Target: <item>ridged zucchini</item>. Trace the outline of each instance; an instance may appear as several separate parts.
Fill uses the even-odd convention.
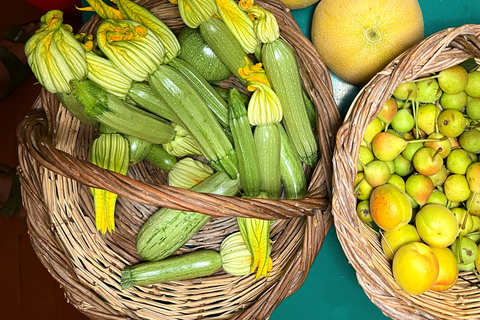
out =
[[[121,286],[123,290],[135,285],[149,285],[171,281],[197,278],[211,275],[222,267],[222,258],[218,252],[211,250],[199,250],[193,252],[171,257],[163,260],[152,262],[145,262],[132,266],[128,266],[123,269],[121,273]]]
[[[195,212],[190,212],[175,210],[167,208],[162,208],[152,215],[142,227],[136,239],[136,246],[138,254],[146,260],[153,261],[164,259],[169,256],[182,246],[199,230],[212,218],[208,215]],[[228,196],[234,196],[238,194],[239,190],[239,179],[232,180],[224,172],[217,172],[191,189],[196,192],[217,194]]]
[[[291,144],[285,131],[280,122],[276,124],[280,134],[281,145],[280,162],[280,166],[281,178],[287,199],[298,199],[302,198],[306,195],[307,185],[305,173],[303,169],[302,164]]]
[[[279,199],[281,188],[280,153],[281,155],[281,143],[279,131],[275,124],[268,125],[256,125],[254,133],[254,139],[258,156],[258,163],[261,185],[260,190],[268,194],[268,198],[273,199]]]
[[[247,111],[245,106],[241,99],[239,92],[235,89],[231,89],[228,102],[229,104],[229,115],[230,127],[232,134],[235,148],[237,152],[237,157],[240,182],[245,197],[256,197],[260,191],[260,176],[257,151],[251,127],[247,117]]]
[[[311,167],[315,166],[318,160],[318,149],[315,137],[312,130],[306,108],[297,64],[295,55],[291,47],[280,38],[272,42],[264,44],[262,48],[262,61],[270,82],[281,103],[283,111],[283,123],[287,133],[297,153],[301,160]]]
[[[171,110],[175,113],[180,122],[179,124],[189,132],[196,141],[203,155],[216,170],[226,172],[231,179],[236,179],[238,174],[236,155],[232,144],[225,133],[222,127],[203,99],[179,71],[168,65],[160,65],[149,77],[149,83],[156,95],[170,106]]]

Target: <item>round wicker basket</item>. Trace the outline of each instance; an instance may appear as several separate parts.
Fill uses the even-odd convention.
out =
[[[317,109],[317,135],[321,158],[315,170],[306,170],[310,182],[307,197],[297,200],[276,200],[248,199],[202,194],[165,185],[166,173],[145,162],[132,166],[126,177],[94,166],[87,161],[90,144],[97,135],[95,128],[81,123],[68,112],[53,95],[43,90],[33,106],[32,110],[17,129],[23,201],[27,210],[28,228],[32,245],[42,263],[64,289],[66,297],[77,309],[92,319],[267,319],[278,304],[302,285],[333,221],[331,214],[331,179],[333,175],[332,158],[336,131],[341,124],[338,110],[333,99],[332,86],[328,71],[286,7],[276,0],[257,0],[258,4],[271,11],[277,18],[281,31],[281,37],[295,49],[304,88]],[[174,209],[199,212],[210,215],[214,218],[179,251],[186,252],[200,248],[218,249],[221,242],[226,236],[237,230],[236,216],[253,217],[276,220],[272,227],[273,245],[271,256],[274,261],[271,276],[255,281],[255,276],[233,277],[220,270],[209,277],[120,290],[120,275],[122,267],[142,261],[135,249],[135,238],[142,225],[158,208],[164,206]],[[115,216],[117,226],[114,234],[103,237],[96,231],[92,198],[88,187],[102,188],[119,194]],[[138,2],[162,20],[176,33],[184,26],[176,6],[166,0]],[[101,20],[95,15],[80,31],[93,31]],[[240,88],[236,81],[230,79],[222,85]]]
[[[337,135],[337,143],[334,153],[333,163],[334,167],[334,186],[332,200],[334,222],[339,241],[351,265],[355,268],[358,281],[371,301],[380,308],[385,315],[394,319],[480,319],[480,290],[478,278],[471,272],[460,273],[458,281],[452,289],[442,292],[428,291],[421,295],[410,295],[405,292],[395,283],[391,270],[391,264],[382,251],[379,237],[361,222],[356,213],[356,200],[352,188],[355,178],[360,144],[366,127],[378,114],[385,103],[398,85],[433,73],[462,62],[470,58],[480,59],[480,25],[465,25],[458,28],[450,28],[434,34],[401,55],[380,72],[365,86],[361,89],[353,102]]]

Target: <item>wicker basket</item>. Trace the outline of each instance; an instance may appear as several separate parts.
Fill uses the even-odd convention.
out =
[[[276,200],[248,199],[202,194],[165,185],[166,173],[143,161],[130,168],[127,177],[96,167],[88,162],[88,147],[98,133],[92,127],[82,124],[67,111],[53,95],[43,90],[28,115],[18,128],[20,168],[23,200],[28,213],[28,228],[33,247],[41,261],[63,288],[67,299],[80,311],[93,319],[263,319],[267,319],[278,304],[302,285],[333,221],[330,206],[333,170],[331,162],[336,131],[341,124],[338,110],[334,101],[329,73],[317,55],[312,44],[305,38],[288,9],[276,0],[257,0],[258,4],[271,11],[278,19],[282,38],[295,48],[304,87],[317,109],[317,131],[321,158],[315,170],[306,170],[310,180],[307,198],[296,200]],[[199,248],[219,249],[220,242],[229,234],[237,230],[236,216],[253,217],[276,220],[271,233],[275,242],[272,249],[273,266],[271,277],[255,280],[255,276],[234,277],[220,271],[209,277],[120,290],[120,271],[126,265],[131,265],[142,261],[135,249],[136,234],[152,213],[163,206],[175,209],[201,212],[214,218],[180,250],[186,252]],[[88,187],[102,188],[120,194],[116,209],[116,232],[103,238],[96,230],[92,199]],[[184,26],[177,8],[166,0],[138,2],[162,20],[176,33]],[[101,19],[95,16],[81,30],[93,31]],[[239,88],[238,83],[231,79],[221,84]]]
[[[419,296],[406,294],[395,282],[392,275],[391,264],[383,253],[378,237],[359,220],[356,211],[356,201],[352,187],[355,179],[360,143],[367,125],[374,119],[400,82],[407,82],[457,64],[469,58],[480,59],[480,25],[465,25],[458,28],[447,29],[432,35],[401,55],[373,78],[356,96],[337,135],[337,143],[334,153],[333,163],[334,167],[334,185],[332,201],[334,221],[339,241],[349,261],[355,269],[359,283],[373,303],[378,306],[385,315],[395,319],[480,319],[480,293],[479,282],[472,272],[460,273],[459,279],[452,289],[442,292],[429,291]]]

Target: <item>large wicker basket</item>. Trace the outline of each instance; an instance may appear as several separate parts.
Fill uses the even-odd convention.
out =
[[[307,196],[303,199],[273,201],[201,194],[165,185],[166,173],[143,161],[130,168],[127,177],[97,167],[87,162],[90,142],[98,135],[94,128],[80,123],[49,92],[42,91],[31,111],[18,128],[20,168],[23,201],[28,213],[28,228],[32,244],[40,260],[64,289],[66,297],[78,310],[93,319],[254,319],[266,319],[284,298],[292,294],[302,285],[332,223],[330,200],[334,138],[340,124],[340,117],[333,96],[329,74],[310,42],[305,38],[288,9],[276,0],[257,0],[258,4],[271,11],[278,19],[282,38],[294,48],[297,56],[304,88],[316,107],[318,142],[322,157],[314,170],[307,170],[310,181]],[[274,241],[272,256],[274,261],[271,277],[255,280],[255,276],[233,277],[220,270],[212,276],[191,280],[170,282],[157,285],[133,287],[126,290],[120,289],[120,274],[122,267],[142,261],[135,249],[135,238],[140,228],[152,213],[162,206],[182,210],[200,212],[214,217],[181,251],[186,252],[200,248],[219,249],[220,242],[229,234],[237,230],[236,216],[254,217],[275,220],[271,233]],[[93,203],[88,187],[102,188],[120,194],[115,217],[117,226],[114,234],[103,237],[95,230]],[[176,33],[184,26],[177,8],[166,0],[138,1],[163,21]],[[84,26],[82,31],[93,31],[101,20],[95,16]],[[231,79],[221,84],[227,86],[239,86]]]
[[[456,284],[452,289],[442,292],[428,291],[421,295],[408,295],[394,281],[391,270],[391,264],[384,254],[378,236],[363,224],[357,216],[356,209],[356,199],[353,193],[353,185],[355,178],[360,144],[366,127],[376,116],[398,85],[433,73],[471,58],[480,59],[480,25],[465,25],[458,28],[447,29],[432,35],[401,55],[373,78],[356,96],[337,135],[337,143],[334,153],[333,163],[334,167],[334,185],[332,201],[334,221],[339,241],[349,261],[355,269],[359,283],[373,303],[378,306],[385,315],[395,319],[480,319],[480,291],[478,278],[471,272],[461,272]]]

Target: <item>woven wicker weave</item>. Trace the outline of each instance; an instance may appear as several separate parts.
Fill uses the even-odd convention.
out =
[[[395,319],[480,319],[480,293],[479,282],[472,272],[462,272],[456,284],[451,290],[440,292],[429,291],[417,296],[407,294],[396,285],[391,272],[391,264],[383,253],[378,237],[358,219],[356,211],[356,201],[352,187],[355,179],[360,143],[367,125],[374,119],[394,90],[399,84],[425,76],[457,64],[469,58],[480,59],[480,25],[466,25],[458,28],[447,29],[432,35],[394,60],[381,72],[376,75],[359,93],[352,104],[343,124],[337,133],[337,145],[333,157],[334,173],[334,188],[332,202],[335,227],[342,247],[349,261],[356,270],[358,280],[367,295],[381,310],[386,315]]]
[[[36,101],[31,111],[18,128],[20,166],[19,171],[22,183],[23,201],[28,213],[28,227],[32,245],[41,261],[63,288],[68,301],[92,319],[196,319],[204,318],[225,319],[266,319],[278,304],[302,285],[332,223],[330,200],[334,138],[341,120],[333,96],[329,74],[309,41],[302,34],[292,15],[284,5],[274,0],[263,1],[257,0],[258,4],[271,11],[278,19],[282,38],[295,48],[304,88],[317,108],[317,132],[321,158],[315,170],[307,171],[310,181],[307,198],[293,201],[250,199],[202,194],[165,185],[166,173],[144,162],[131,167],[127,177],[98,168],[87,161],[90,144],[97,135],[95,129],[79,122],[49,93],[44,90]],[[276,220],[271,233],[275,242],[272,249],[273,267],[271,277],[254,280],[254,275],[234,277],[220,271],[209,277],[120,290],[120,271],[126,265],[131,265],[141,261],[135,249],[136,234],[149,216],[161,206],[189,211],[201,212],[215,217],[180,251],[186,252],[199,248],[219,249],[220,242],[237,228],[235,216],[255,217]],[[90,186],[109,190],[120,195],[116,209],[116,228],[114,234],[103,237],[96,231],[92,198],[89,191]],[[177,34],[183,26],[177,7],[164,1],[138,1],[162,20]],[[93,31],[101,20],[94,16],[81,31]],[[224,81],[225,86],[238,86],[237,81]]]

